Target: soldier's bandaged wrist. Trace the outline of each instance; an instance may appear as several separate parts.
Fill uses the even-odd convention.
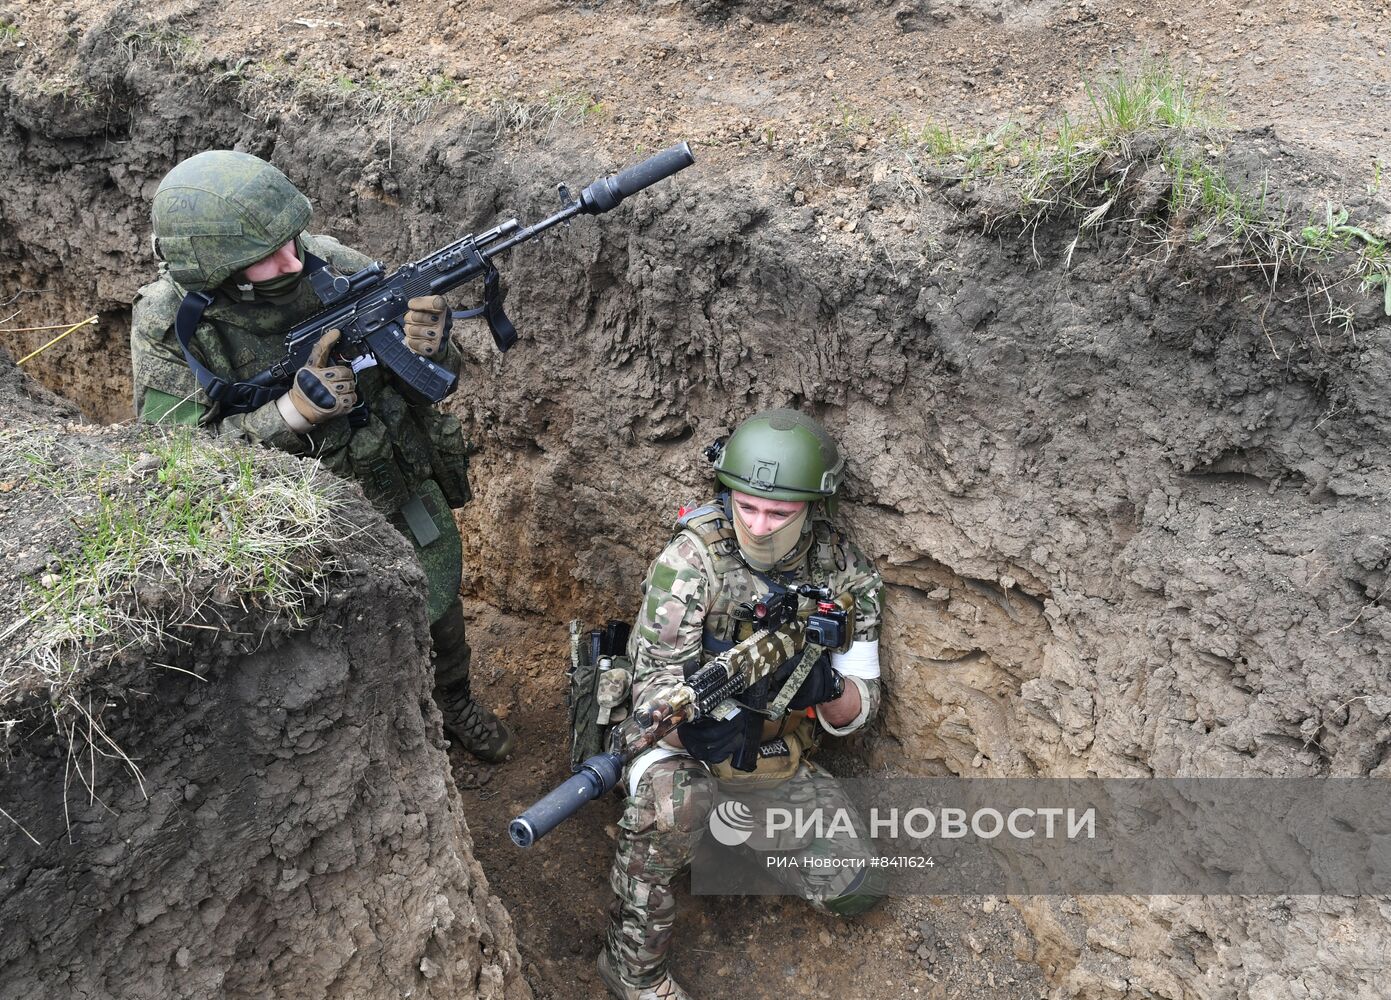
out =
[[[295,432],[302,435],[310,434],[312,425],[294,406],[290,399],[290,394],[287,392],[276,399],[275,404],[278,412],[288,427]]]
[[[850,649],[844,653],[831,653],[831,666],[844,676],[853,676],[865,679],[880,678],[879,647],[879,640],[866,641],[860,640],[852,643]]]

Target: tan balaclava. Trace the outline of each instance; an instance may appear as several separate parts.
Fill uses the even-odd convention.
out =
[[[754,535],[744,521],[737,504],[733,504],[733,522],[737,540],[744,559],[755,570],[766,572],[795,562],[805,555],[806,548],[803,544],[803,531],[806,526],[810,507],[808,502],[798,513],[781,526],[763,535]],[[808,532],[807,541],[811,538]]]

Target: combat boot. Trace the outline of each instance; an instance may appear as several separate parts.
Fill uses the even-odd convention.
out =
[[[513,751],[515,741],[513,733],[492,711],[471,699],[466,678],[463,684],[447,691],[437,688],[434,696],[442,711],[444,729],[450,738],[475,757],[487,763],[500,763]]]
[[[511,730],[487,708],[472,699],[470,684],[471,651],[466,641],[462,608],[456,603],[431,629],[434,645],[435,671],[435,699],[441,710],[446,733],[456,743],[477,758],[487,763],[500,763],[513,751],[515,741]]]
[[[670,975],[663,971],[658,979],[648,984],[632,983],[620,973],[618,963],[611,957],[607,947],[600,951],[597,964],[600,975],[612,996],[621,1000],[692,1000],[691,994],[684,990]]]

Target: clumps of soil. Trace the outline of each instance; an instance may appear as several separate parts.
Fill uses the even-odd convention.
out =
[[[341,555],[347,543],[371,545],[360,516],[361,498],[349,485],[309,464],[228,441],[218,442],[192,428],[107,427],[91,424],[55,425],[16,405],[18,373],[6,377],[8,405],[0,413],[0,547],[13,571],[0,580],[0,711],[15,713],[37,704],[58,710],[79,705],[89,685],[103,683],[109,673],[152,666],[161,650],[173,649],[174,669],[187,669],[188,651],[216,642],[231,651],[250,651],[270,631],[301,629],[328,596],[330,580],[346,567]]]
[[[373,1000],[386,996],[528,999],[511,924],[474,858],[458,794],[449,778],[440,716],[433,702],[424,576],[405,540],[348,487],[287,456],[222,446],[207,436],[53,422],[51,412],[21,406],[0,411],[0,536],[22,569],[0,583],[6,614],[6,743],[0,767],[0,993],[5,996],[314,997]],[[86,621],[63,636],[56,672],[35,674],[34,654],[51,622]],[[149,530],[143,546],[96,543],[121,539],[106,507]],[[42,597],[107,576],[121,585],[63,604]],[[0,400],[35,398],[11,368],[0,374]],[[323,502],[294,518],[257,521],[256,512],[283,510],[293,500]],[[289,557],[266,551],[279,541]]]

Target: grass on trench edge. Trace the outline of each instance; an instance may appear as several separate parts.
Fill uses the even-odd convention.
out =
[[[17,602],[0,610],[0,711],[29,696],[44,695],[57,730],[69,748],[69,770],[96,799],[95,770],[99,759],[121,760],[144,786],[139,768],[103,730],[89,693],[102,671],[124,654],[137,649],[154,668],[184,669],[152,658],[171,648],[190,645],[187,629],[226,629],[228,612],[259,612],[302,628],[311,617],[311,600],[325,600],[327,578],[345,569],[336,552],[361,530],[347,514],[359,502],[340,480],[300,461],[269,462],[249,447],[218,442],[191,429],[147,430],[136,447],[93,459],[55,433],[14,426],[0,433],[0,475],[13,503],[19,495],[29,509],[62,511],[71,535],[58,545],[58,565],[20,584]],[[0,727],[11,728],[20,720],[8,719]]]
[[[1356,283],[1359,293],[1381,292],[1384,313],[1391,317],[1391,238],[1374,232],[1371,224],[1351,221],[1347,209],[1327,204],[1325,219],[1293,224],[1289,202],[1276,202],[1265,183],[1256,191],[1243,190],[1210,161],[1222,124],[1197,89],[1167,67],[1150,67],[1087,84],[1091,115],[1083,120],[1064,115],[1051,129],[1031,135],[1009,122],[983,135],[964,136],[934,122],[912,131],[902,128],[899,139],[937,168],[968,186],[993,180],[1010,186],[1025,234],[1034,232],[1044,219],[1065,215],[1080,218],[1077,234],[1065,252],[1067,264],[1084,234],[1111,219],[1124,202],[1127,182],[1155,164],[1162,173],[1168,220],[1158,228],[1148,220],[1130,219],[1151,229],[1158,244],[1181,238],[1226,252],[1241,265],[1261,268],[1274,288],[1282,274],[1308,274],[1310,264],[1350,260],[1341,279],[1314,279],[1306,290],[1309,298],[1322,294],[1327,301],[1326,322],[1352,330],[1353,311],[1334,302],[1331,292],[1335,285]],[[1142,138],[1150,143],[1142,153],[1139,148]]]

